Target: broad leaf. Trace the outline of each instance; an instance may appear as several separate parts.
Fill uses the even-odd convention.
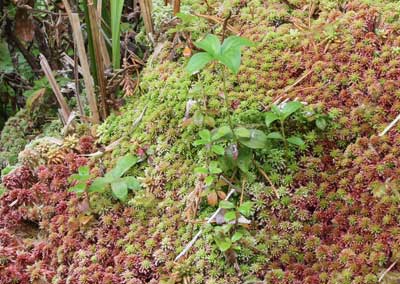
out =
[[[214,153],[218,155],[222,155],[220,156],[224,155],[225,151],[224,147],[220,145],[213,145],[212,148],[211,148]]]
[[[203,140],[209,142],[211,142],[211,134],[209,130],[204,129],[200,131],[199,134],[199,135],[202,139]]]
[[[208,170],[204,167],[197,167],[194,169],[194,173],[199,174],[207,174],[208,172]]]
[[[191,57],[186,67],[186,71],[191,74],[192,74],[199,71],[204,68],[207,64],[213,60],[213,57],[209,54],[205,52],[199,52]]]
[[[219,61],[221,62],[229,68],[232,72],[232,73],[236,74],[238,73],[241,61],[241,53],[239,48],[233,48],[235,49],[231,49],[225,52],[218,57]]]
[[[221,47],[221,52],[222,54],[228,50],[240,48],[246,46],[254,46],[255,44],[249,40],[245,38],[237,36],[231,36],[227,38],[226,38],[223,43]]]
[[[90,172],[89,174],[89,167],[87,166],[83,166],[79,167],[78,171],[79,175],[84,176],[89,176]]]
[[[289,117],[292,114],[304,106],[303,105],[301,102],[296,101],[293,101],[286,103],[282,109],[281,112],[283,115],[283,119],[285,119]]]
[[[100,177],[96,179],[95,179],[89,188],[89,192],[103,192],[109,188],[108,185],[110,184],[109,179],[108,179],[104,177]]]
[[[253,204],[253,202],[249,201],[244,202],[239,208],[238,207],[239,212],[245,216],[245,217],[249,217],[251,215],[251,211]]]
[[[68,189],[69,192],[82,193],[85,191],[86,185],[85,183],[78,183],[78,184]]]
[[[251,165],[252,163],[252,151],[249,149],[245,148],[241,148],[237,159],[237,165],[239,169],[245,173],[248,173]]]
[[[214,161],[213,160],[210,164],[209,168],[209,172],[212,174],[218,174],[222,172],[222,171],[219,167],[219,166],[218,162]]]
[[[327,123],[325,119],[323,118],[318,118],[316,121],[316,125],[319,129],[324,130],[325,130],[325,129],[327,125]]]
[[[279,119],[278,115],[273,112],[267,112],[265,115],[265,122],[268,127],[275,121]]]
[[[220,54],[221,46],[219,38],[215,35],[211,34],[208,34],[204,39],[200,41],[195,43],[195,46],[204,50],[210,55],[215,58]]]
[[[125,180],[119,180],[114,182],[111,185],[112,191],[115,196],[116,197],[120,200],[124,201],[127,197],[128,193],[128,186]]]
[[[227,209],[231,209],[235,208],[235,205],[231,202],[225,200],[221,200],[223,201],[220,201],[219,206],[220,208]]]
[[[232,245],[232,243],[230,239],[225,237],[222,238],[218,237],[214,237],[215,241],[219,249],[223,252],[227,251]]]
[[[232,221],[236,219],[236,212],[232,210],[233,211],[227,211],[224,216],[225,221],[228,222]]]
[[[205,145],[209,143],[210,142],[202,139],[200,139],[195,141],[194,140],[193,145],[196,146]]]
[[[71,175],[69,178],[68,176],[68,180],[69,182],[78,181],[86,181],[88,180],[90,176],[85,176],[78,174],[75,174]]]
[[[214,179],[214,177],[210,175],[211,176],[207,176],[204,181],[205,181],[205,185],[208,186],[209,186],[213,183]]]
[[[212,141],[215,141],[221,138],[232,134],[232,132],[229,126],[222,126],[215,130],[212,136]]]
[[[255,149],[261,149],[266,147],[267,143],[267,136],[262,131],[255,129],[251,129],[250,132],[250,136],[248,139],[240,138],[239,139],[240,142],[244,145],[250,148]]]
[[[299,137],[295,136],[292,136],[288,138],[287,141],[292,144],[297,146],[301,147],[305,146],[305,142]]]
[[[231,239],[232,242],[235,242],[239,240],[243,237],[243,232],[241,231],[236,231],[233,235]]]
[[[267,136],[268,139],[276,139],[283,140],[283,137],[280,132],[271,132],[273,133],[269,133]]]
[[[121,177],[134,165],[138,162],[138,158],[137,157],[130,154],[127,154],[118,161],[114,169],[113,168],[110,172],[113,177]]]
[[[237,137],[246,138],[250,138],[250,130],[244,127],[239,127],[234,129],[234,132]]]
[[[127,176],[129,177],[124,177],[123,180],[124,181],[127,183],[128,189],[135,190],[139,190],[141,188],[141,184],[140,183],[136,178],[132,176]]]

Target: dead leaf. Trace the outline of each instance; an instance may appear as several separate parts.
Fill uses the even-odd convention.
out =
[[[16,20],[15,25],[15,33],[18,38],[22,41],[26,42],[30,42],[33,40],[34,36],[34,24],[33,19],[30,13],[24,8],[17,8],[16,14],[15,17]]]
[[[80,217],[79,215],[79,220],[80,224],[84,226],[88,224],[89,222],[93,220],[93,216],[91,215],[81,215]]]
[[[186,57],[190,57],[192,54],[192,50],[187,46],[186,46],[183,51],[183,56]]]
[[[218,197],[222,200],[224,200],[226,197],[226,193],[222,191],[217,191]]]
[[[218,203],[218,196],[216,192],[214,191],[212,191],[212,192],[208,194],[207,199],[209,205],[212,206],[216,206]]]

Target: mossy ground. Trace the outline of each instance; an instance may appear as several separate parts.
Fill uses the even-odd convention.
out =
[[[98,129],[98,142],[105,145],[122,138],[117,148],[96,161],[76,160],[71,156],[56,167],[47,166],[37,169],[22,169],[6,180],[7,191],[2,198],[1,232],[0,239],[3,245],[14,243],[25,255],[14,264],[15,252],[0,251],[3,283],[12,283],[11,270],[19,268],[19,284],[41,278],[57,283],[259,283],[377,283],[381,273],[400,257],[399,178],[400,174],[399,131],[398,125],[382,138],[377,135],[400,113],[400,33],[400,7],[396,1],[325,1],[313,6],[307,1],[288,1],[294,5],[290,7],[278,1],[225,1],[223,6],[214,1],[207,1],[215,11],[209,13],[224,16],[230,8],[233,12],[231,24],[258,45],[244,51],[240,75],[227,77],[231,109],[224,108],[220,75],[212,65],[198,76],[189,76],[184,69],[187,60],[178,48],[170,61],[173,44],[168,40],[161,52],[151,59],[142,74],[140,90],[119,112],[112,115]],[[271,171],[271,177],[282,195],[278,200],[269,185],[256,172],[243,187],[247,197],[256,203],[249,236],[236,256],[239,272],[230,261],[229,256],[220,252],[213,241],[212,226],[207,226],[203,234],[184,259],[174,262],[176,256],[192,238],[206,218],[215,210],[202,198],[196,215],[188,217],[187,210],[191,203],[198,180],[193,170],[207,159],[204,149],[192,145],[200,129],[217,127],[226,123],[226,113],[232,112],[235,125],[263,124],[263,113],[270,104],[279,98],[297,99],[307,103],[319,112],[328,114],[331,119],[326,130],[306,129],[305,135],[308,147],[296,156],[294,165],[289,165],[279,153],[263,153],[263,166]],[[143,190],[132,195],[127,205],[111,202],[109,196],[93,195],[94,213],[88,222],[82,215],[82,201],[73,194],[64,192],[68,187],[67,176],[76,170],[77,164],[89,163],[95,173],[112,167],[117,159],[127,153],[145,156],[147,160],[132,170],[131,174],[141,177]],[[22,244],[9,235],[22,222],[27,220],[38,222],[43,242],[32,242],[25,240]],[[207,5],[196,2],[190,7],[197,12],[207,13]],[[388,278],[395,278],[399,266],[394,266]],[[53,198],[46,201],[40,192],[50,193]],[[189,112],[186,104],[190,101],[197,101]],[[37,213],[37,206],[44,206],[45,212]],[[198,110],[203,114],[200,120],[194,115]],[[212,32],[217,34],[222,31],[217,25]],[[75,155],[82,152],[82,146],[74,150]],[[24,193],[30,193],[29,198],[21,199]],[[22,176],[26,184],[16,182]]]

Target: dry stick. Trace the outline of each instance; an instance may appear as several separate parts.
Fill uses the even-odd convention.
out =
[[[149,0],[139,0],[140,7],[144,21],[146,33],[151,37],[152,34],[154,34],[154,30],[153,25],[151,14],[152,14],[152,10],[151,1]]]
[[[107,87],[106,79],[104,73],[104,64],[101,46],[101,35],[99,29],[99,23],[98,18],[96,14],[96,10],[92,1],[89,0],[87,5],[89,13],[89,19],[90,17],[92,35],[93,41],[93,45],[95,53],[96,68],[99,85],[101,108],[102,117],[104,120],[107,116],[107,111],[108,113],[106,102],[106,85]]]
[[[84,115],[85,115],[82,102],[80,98],[79,83],[79,78],[78,63],[77,46],[75,41],[74,44],[74,65],[73,63],[74,69],[73,67],[74,72],[75,90],[75,94],[77,101],[79,112],[82,119],[84,120]]]
[[[398,261],[397,259],[396,261],[391,264],[388,269],[385,270],[382,274],[378,280],[378,282],[381,282],[386,274],[395,266]]]
[[[99,123],[100,121],[99,115],[94,88],[93,80],[91,75],[87,57],[84,45],[84,42],[82,32],[80,28],[80,23],[79,18],[77,13],[71,13],[70,21],[72,26],[74,39],[77,44],[78,55],[79,57],[83,73],[83,77],[86,89],[86,92],[88,99],[89,106],[92,113],[92,121],[95,123]],[[63,2],[68,2],[65,0],[63,0]]]
[[[203,233],[203,229],[200,229],[196,235],[193,238],[187,245],[181,253],[176,257],[174,261],[178,261],[181,257],[185,255],[187,252],[194,244],[201,235]],[[211,217],[210,217],[206,223],[206,224],[210,224],[215,217],[219,214],[222,209],[223,208],[218,208]],[[232,188],[224,200],[228,200],[233,194],[233,193],[237,192],[237,190],[233,188]],[[223,177],[222,177],[229,185],[231,183],[226,179]]]
[[[277,198],[280,198],[279,194],[276,188],[269,177],[261,167],[255,162],[254,163],[256,166],[258,170],[269,183],[273,190]]]
[[[54,76],[46,58],[45,58],[43,54],[39,55],[40,60],[40,64],[44,73],[48,80],[54,93],[61,108],[61,113],[63,121],[63,123],[66,123],[70,114],[70,110],[65,99],[62,94]]]
[[[289,86],[284,89],[283,92],[286,93],[293,89],[294,87],[300,83],[310,75],[313,71],[313,69],[310,70],[297,80],[296,82]]]
[[[384,129],[379,135],[380,137],[385,135],[400,119],[400,114]]]
[[[173,15],[176,16],[176,14],[180,12],[181,1],[179,0],[173,0]]]

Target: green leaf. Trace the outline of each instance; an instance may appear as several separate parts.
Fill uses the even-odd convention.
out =
[[[271,132],[273,133],[269,133],[267,136],[268,139],[276,139],[283,140],[283,137],[280,132]]]
[[[247,174],[248,172],[249,174],[249,170],[252,163],[252,152],[250,149],[246,148],[241,148],[237,159],[237,165],[240,170]]]
[[[207,176],[205,179],[205,184],[206,186],[210,186],[213,182],[214,181],[214,177],[210,175],[211,176]]]
[[[132,176],[127,176],[129,177],[125,177],[121,180],[125,181],[128,187],[128,189],[135,190],[139,190],[141,188],[141,184],[140,183],[136,178]]]
[[[250,130],[244,127],[239,127],[234,129],[234,132],[237,137],[244,138],[250,138]]]
[[[227,211],[224,216],[225,221],[228,222],[232,221],[236,219],[236,211],[232,211],[234,210],[230,211]]]
[[[205,145],[209,143],[208,141],[201,139],[194,141],[193,144],[195,146]]]
[[[215,239],[216,244],[221,251],[224,252],[231,248],[232,244],[231,240],[228,238],[224,237],[224,238],[217,237],[213,238]]]
[[[89,174],[89,167],[87,166],[83,166],[79,167],[78,171],[79,175],[84,176],[89,176],[90,172]]]
[[[250,41],[244,38],[237,36],[229,36],[223,43],[220,54],[218,58],[221,62],[225,65],[235,74],[237,74],[239,70],[241,59],[241,47],[248,46],[253,46],[254,44]]]
[[[218,128],[217,128],[214,132],[212,136],[212,141],[215,141],[219,139],[228,135],[232,134],[232,132],[229,126],[222,126]]]
[[[235,205],[231,202],[224,200],[223,200],[219,202],[219,207],[225,209],[231,209],[235,208]]]
[[[68,176],[68,180],[69,182],[78,181],[87,181],[89,178],[89,176],[83,176],[78,174],[75,174],[71,175],[69,178]]]
[[[199,71],[204,68],[207,64],[213,60],[213,57],[209,54],[205,52],[199,52],[191,57],[186,67],[186,71],[190,74],[192,74]]]
[[[219,167],[219,166],[218,162],[214,161],[212,161],[211,163],[210,161],[209,172],[212,174],[218,174],[222,172],[222,171]]]
[[[85,191],[86,185],[85,183],[78,183],[78,184],[68,189],[69,192],[82,193]]]
[[[243,232],[239,231],[236,231],[233,235],[231,239],[232,242],[235,242],[239,240],[243,237]]]
[[[95,179],[91,185],[88,190],[90,192],[103,192],[108,189],[109,181],[107,178],[103,177],[98,177],[100,178]]]
[[[272,123],[273,122],[279,119],[278,115],[272,112],[267,112],[265,115],[265,124],[269,127]]]
[[[327,123],[325,119],[323,118],[318,118],[316,121],[316,125],[319,129],[324,130],[326,129],[327,125]]]
[[[247,46],[255,46],[255,44],[251,41],[245,38],[238,36],[231,36],[227,38],[226,38],[223,43],[221,47],[221,52],[222,54],[227,51],[233,49],[235,49]]]
[[[110,171],[112,176],[115,177],[122,177],[131,167],[137,163],[139,159],[137,157],[130,154],[127,154],[118,161],[114,169]]]
[[[218,155],[222,155],[220,156],[224,155],[225,151],[224,147],[220,145],[213,145],[212,148],[211,148],[214,153]]]
[[[222,63],[232,71],[232,73],[236,74],[238,73],[241,61],[241,53],[239,48],[234,48],[236,49],[231,49],[225,52],[218,57],[218,60]]]
[[[199,132],[199,136],[201,137],[203,141],[211,142],[211,134],[209,130],[204,129]]]
[[[297,146],[301,147],[305,146],[305,142],[299,137],[295,136],[292,136],[288,138],[287,141],[292,144]]]
[[[112,183],[111,184],[112,191],[116,198],[117,197],[119,200],[123,201],[127,198],[128,192],[128,184],[123,180],[119,180]]]
[[[215,35],[211,34],[208,34],[204,39],[200,41],[195,43],[195,46],[204,50],[211,56],[215,58],[219,55],[221,50],[221,46],[219,38]]]
[[[247,139],[239,138],[239,141],[244,145],[250,148],[255,149],[262,149],[266,147],[267,143],[267,136],[262,131],[255,129],[251,129],[250,132],[250,137]]]
[[[296,101],[293,101],[286,103],[282,109],[281,112],[283,115],[283,119],[285,119],[289,117],[292,114],[304,106],[303,105],[301,102]]]
[[[208,170],[204,167],[197,167],[194,169],[194,173],[197,174],[207,174],[208,172]]]
[[[245,216],[245,217],[249,217],[251,215],[251,211],[253,204],[253,202],[249,201],[244,202],[239,208],[238,207],[239,212]]]

